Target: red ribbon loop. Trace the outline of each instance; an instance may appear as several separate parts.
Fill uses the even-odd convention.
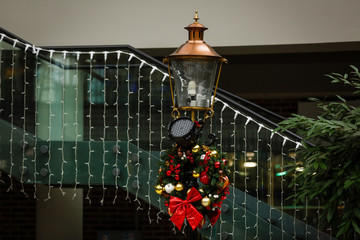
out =
[[[187,221],[193,230],[194,230],[198,227],[201,222],[203,218],[202,214],[199,212],[197,210],[191,203],[191,202],[195,202],[200,200],[202,199],[201,195],[196,188],[193,187],[189,192],[186,200],[183,200],[179,198],[171,196],[170,198],[170,202],[169,207],[171,213],[174,213],[172,217],[170,219],[176,226],[180,231],[181,229],[186,216]]]
[[[214,226],[219,217],[221,213],[221,211],[220,210],[216,208],[215,210],[208,214],[208,216],[212,225],[213,226]]]

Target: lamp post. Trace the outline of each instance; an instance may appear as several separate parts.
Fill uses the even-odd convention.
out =
[[[188,229],[188,239],[197,239],[197,234],[194,230],[204,224],[206,215],[214,225],[220,214],[219,206],[226,197],[225,189],[229,183],[223,183],[227,173],[227,167],[224,160],[214,148],[210,150],[210,146],[215,142],[216,138],[214,134],[208,135],[212,142],[202,145],[197,142],[205,122],[215,114],[213,109],[222,66],[227,60],[221,56],[203,40],[204,32],[207,28],[198,22],[199,18],[196,10],[194,22],[185,28],[188,32],[188,40],[175,51],[163,60],[168,66],[173,110],[171,114],[174,119],[169,125],[169,138],[177,144],[162,156],[161,167],[156,188],[157,193],[162,195],[166,199],[170,212],[171,220],[180,230],[184,220],[179,217],[189,214],[191,218],[186,217],[189,224]],[[180,201],[185,210],[189,208],[195,209],[184,215],[177,207],[176,201]],[[180,111],[191,111],[191,118],[181,116]],[[204,112],[203,119],[195,120],[196,112]],[[209,184],[211,179],[219,185]],[[175,184],[182,188],[171,189]],[[174,79],[170,77],[172,71]]]
[[[171,115],[176,119],[180,117],[180,113],[179,110],[190,111],[191,113],[191,120],[195,122],[195,113],[198,111],[204,111],[204,121],[213,116],[214,114],[213,108],[222,65],[227,60],[219,55],[218,53],[203,40],[204,36],[204,31],[208,29],[198,22],[198,12],[196,11],[194,22],[185,28],[188,30],[188,41],[182,45],[174,52],[164,59],[164,63],[168,63],[168,67],[173,108]],[[174,90],[171,77],[171,67],[173,71],[175,92]],[[176,94],[177,105],[176,107],[174,95]],[[214,95],[211,94],[215,83]],[[210,100],[213,95],[212,101]]]

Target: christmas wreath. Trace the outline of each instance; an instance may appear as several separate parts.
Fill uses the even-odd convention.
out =
[[[220,209],[223,202],[229,192],[229,180],[228,176],[229,172],[227,161],[224,153],[217,151],[215,147],[200,145],[196,143],[189,147],[183,147],[178,145],[165,151],[158,164],[160,166],[159,171],[159,176],[154,190],[165,200],[165,204],[168,208],[168,212],[171,217],[170,219],[177,227],[180,230],[186,217],[190,226],[194,231],[197,227],[201,228],[205,222],[206,215],[213,226],[215,224],[220,214]]]

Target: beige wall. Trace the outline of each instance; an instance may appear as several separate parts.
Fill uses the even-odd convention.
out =
[[[136,0],[132,1],[116,0],[0,0],[0,26],[34,44],[43,46],[56,45],[105,45],[128,44],[138,48],[151,48],[176,47],[183,43],[187,37],[186,32],[183,27],[191,23],[195,10],[199,11],[200,22],[210,29],[205,34],[205,39],[211,46],[237,46],[335,42],[360,41],[360,0],[227,0],[223,1],[215,0]]]

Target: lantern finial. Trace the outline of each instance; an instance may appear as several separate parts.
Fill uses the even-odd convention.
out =
[[[195,21],[196,23],[199,19],[198,14],[198,11],[195,11],[195,17],[193,18]]]

